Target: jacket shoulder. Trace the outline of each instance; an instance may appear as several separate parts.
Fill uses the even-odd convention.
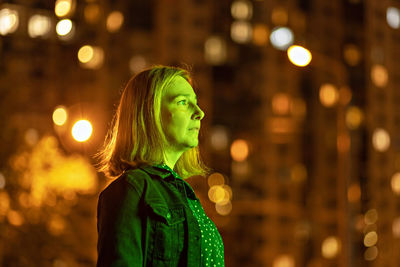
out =
[[[137,168],[138,169],[132,169],[128,170],[123,174],[110,183],[103,191],[102,189],[101,195],[103,194],[107,194],[107,192],[112,191],[116,191],[113,189],[115,189],[128,186],[132,186],[140,196],[143,192],[150,177],[147,173],[142,170]]]

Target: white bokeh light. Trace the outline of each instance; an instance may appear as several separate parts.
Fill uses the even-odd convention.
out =
[[[400,11],[398,8],[394,7],[388,7],[386,13],[386,18],[388,25],[392,28],[396,29],[400,28]]]
[[[294,38],[293,33],[289,28],[285,27],[277,27],[272,30],[270,37],[271,44],[276,48],[280,50],[286,50],[289,46],[293,44],[293,42]]]

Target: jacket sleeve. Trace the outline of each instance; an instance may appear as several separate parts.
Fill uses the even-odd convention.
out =
[[[98,237],[97,250],[98,252],[97,267],[120,267],[124,266],[135,267],[143,266],[142,229],[142,221],[139,206],[141,194],[129,183],[122,180],[111,184],[100,194],[98,202],[97,213],[97,223]]]

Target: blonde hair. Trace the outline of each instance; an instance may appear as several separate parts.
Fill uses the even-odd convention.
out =
[[[98,164],[99,171],[104,172],[107,177],[114,178],[120,176],[125,170],[147,164],[152,165],[163,163],[164,159],[163,151],[167,143],[165,135],[162,128],[161,113],[161,101],[163,92],[168,85],[175,77],[179,76],[185,79],[192,85],[192,80],[189,71],[182,68],[158,65],[142,71],[131,78],[124,89],[120,99],[118,107],[114,116],[112,126],[109,131],[102,150],[96,155],[100,160]],[[181,177],[185,178],[196,175],[206,175],[209,170],[204,164],[200,158],[198,146],[185,151],[176,163],[174,169]]]

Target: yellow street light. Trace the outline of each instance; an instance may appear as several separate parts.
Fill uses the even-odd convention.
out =
[[[312,58],[312,56],[311,52],[307,49],[301,46],[295,45],[293,45],[288,48],[287,53],[289,59],[294,65],[302,67],[307,66],[310,62]]]
[[[72,135],[75,140],[79,142],[83,142],[88,140],[90,137],[92,133],[92,127],[91,123],[87,120],[80,120],[76,122],[72,128]]]

